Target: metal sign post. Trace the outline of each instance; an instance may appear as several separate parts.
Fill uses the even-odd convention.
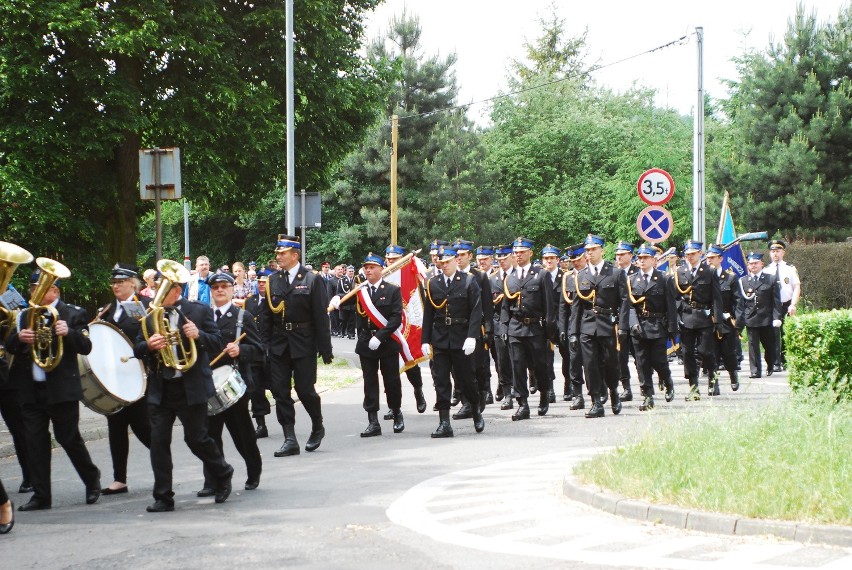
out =
[[[143,149],[139,151],[140,194],[141,200],[154,200],[155,204],[156,239],[156,251],[157,259],[162,259],[161,199],[172,200],[181,199],[180,156],[180,148],[161,148],[157,147],[152,149]]]

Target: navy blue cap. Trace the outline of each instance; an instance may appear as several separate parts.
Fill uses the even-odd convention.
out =
[[[717,244],[712,244],[708,246],[707,252],[707,256],[715,255],[716,256],[721,256],[724,254],[724,250],[722,246]]]
[[[495,248],[492,246],[481,245],[476,250],[476,254],[477,258],[494,256],[495,252]]]
[[[384,259],[377,255],[372,252],[369,252],[362,262],[362,265],[373,264],[380,265],[378,266],[385,267]]]
[[[570,246],[568,247],[569,252],[570,260],[573,261],[580,259],[585,253],[585,245],[583,243]]]
[[[535,267],[542,267],[542,264],[540,260],[539,259],[535,259],[534,261],[533,259],[532,266]]]
[[[596,235],[588,234],[584,242],[584,246],[589,247],[603,247],[605,241],[603,237]]]
[[[570,248],[566,248],[560,257],[560,261],[570,261],[571,258],[570,253],[571,252]]]
[[[636,251],[636,257],[643,256],[647,256],[656,257],[657,251],[649,244],[645,243],[640,246]]]
[[[548,244],[542,248],[541,253],[542,257],[550,255],[555,256],[559,256],[561,252],[560,249],[550,244]]]
[[[217,272],[210,275],[207,279],[207,283],[211,286],[216,283],[222,283],[235,284],[235,277],[231,273],[225,272]]]
[[[502,244],[495,247],[495,257],[498,259],[504,259],[513,253],[512,245]]]
[[[703,243],[696,240],[688,240],[684,245],[683,250],[684,254],[693,253],[701,251],[703,247]]]
[[[517,237],[512,244],[513,250],[518,250],[533,249],[534,245],[533,241],[527,238],[521,237]]]
[[[616,246],[615,253],[634,253],[634,246],[632,243],[624,241],[619,241]]]
[[[111,278],[115,280],[123,280],[133,278],[138,278],[139,267],[131,264],[116,263],[111,271]]]
[[[441,246],[449,245],[449,242],[444,240],[436,239],[430,244],[430,255],[439,255],[439,250]]]
[[[391,258],[402,257],[405,253],[405,249],[400,246],[395,244],[390,244],[392,245],[387,246],[385,250],[385,258]]]
[[[759,252],[755,252],[753,251],[748,253],[747,260],[750,261],[762,261],[763,259],[763,254]]]
[[[301,250],[301,244],[299,240],[296,236],[291,236],[283,234],[279,234],[277,239],[275,251],[280,252],[287,251],[293,249]]]
[[[474,251],[474,244],[472,241],[464,240],[458,240],[453,244],[458,252],[463,251]]]
[[[779,249],[786,250],[787,245],[785,241],[780,239],[776,239],[769,242],[769,250]]]
[[[673,246],[671,247],[665,251],[664,256],[669,257],[679,257],[679,255],[677,249]]]
[[[447,261],[456,257],[458,250],[454,247],[448,244],[439,247],[438,254],[440,261]]]

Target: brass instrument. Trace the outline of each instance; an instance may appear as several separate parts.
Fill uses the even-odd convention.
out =
[[[70,270],[60,262],[42,257],[38,257],[36,263],[40,270],[38,282],[30,297],[27,327],[35,332],[35,341],[32,347],[32,354],[33,362],[47,373],[53,370],[59,365],[63,355],[63,338],[55,334],[53,326],[59,317],[57,311],[53,306],[40,304],[57,279],[67,279],[71,274]],[[56,346],[54,351],[54,338]]]
[[[30,263],[33,259],[32,254],[26,250],[16,245],[6,242],[0,241],[0,294],[5,293],[10,282],[13,274],[18,265]],[[0,304],[0,333],[7,337],[15,327],[17,318],[17,311],[13,309],[7,309]],[[5,334],[2,332],[5,327]]]
[[[148,317],[141,320],[143,336],[146,340],[155,334],[159,334],[166,339],[167,345],[158,351],[161,360],[165,366],[180,371],[189,370],[197,361],[197,348],[193,339],[188,339],[188,346],[182,341],[180,328],[173,330],[162,303],[174,285],[187,283],[191,277],[190,271],[182,265],[172,260],[164,259],[157,262],[157,268],[162,277],[155,295],[148,308]],[[151,317],[152,331],[148,330],[147,321]]]

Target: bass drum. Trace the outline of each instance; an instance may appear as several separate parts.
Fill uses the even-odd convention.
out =
[[[89,334],[92,344],[92,349],[89,355],[78,355],[78,363],[83,391],[82,402],[90,409],[104,415],[110,415],[139,400],[146,394],[146,378],[144,364],[133,356],[133,344],[122,331],[111,323],[97,321],[89,324]]]
[[[245,394],[247,387],[236,367],[229,365],[225,365],[213,369],[213,379],[215,391],[214,395],[208,399],[208,416],[212,416],[220,413],[226,410],[233,405]]]

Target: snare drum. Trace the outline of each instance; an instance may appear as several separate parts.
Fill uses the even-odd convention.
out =
[[[143,363],[134,357],[132,343],[120,329],[112,324],[102,321],[97,321],[89,324],[89,334],[92,344],[92,349],[89,355],[78,355],[78,364],[83,392],[81,401],[89,408],[101,414],[111,415],[144,397],[146,386],[145,369]]]
[[[208,400],[208,417],[221,413],[233,405],[245,394],[247,388],[236,366],[226,365],[213,369],[213,377],[215,392]]]

